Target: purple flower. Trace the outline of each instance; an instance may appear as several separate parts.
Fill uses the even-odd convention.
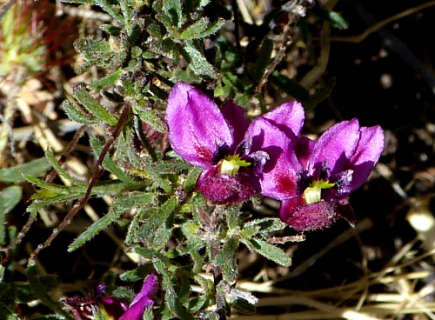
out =
[[[68,305],[73,315],[75,320],[81,320],[94,319],[95,313],[99,310],[109,317],[113,319],[118,319],[127,309],[127,305],[123,302],[117,298],[109,296],[104,296],[103,294],[106,288],[106,284],[101,284],[97,286],[97,295],[93,297],[77,297],[79,296],[65,298],[63,302]]]
[[[97,288],[97,295],[94,297],[72,297],[64,299],[64,303],[69,306],[75,320],[81,320],[94,319],[96,312],[100,311],[107,319],[120,320],[140,320],[146,308],[152,306],[153,302],[153,298],[159,289],[158,278],[154,273],[147,276],[140,292],[135,297],[129,307],[123,302],[117,298],[109,296],[103,296],[106,286],[105,284],[100,284]]]
[[[191,164],[204,169],[196,184],[196,189],[212,202],[226,204],[233,204],[241,202],[260,192],[262,175],[266,167],[270,170],[270,163],[276,162],[283,150],[287,148],[290,141],[284,132],[273,125],[270,121],[260,118],[250,124],[244,115],[243,109],[230,101],[224,104],[221,109],[208,97],[193,87],[185,83],[179,82],[172,89],[169,95],[168,104],[165,118],[169,129],[169,141],[174,151]]]
[[[138,320],[142,319],[143,314],[145,310],[153,305],[153,299],[159,289],[159,284],[157,275],[155,273],[151,273],[151,274],[147,276],[141,289],[139,293],[135,297],[131,303],[128,309],[118,320]]]
[[[367,179],[371,171],[377,162],[384,148],[384,137],[382,129],[378,126],[370,127],[360,127],[357,119],[352,120],[340,122],[327,130],[316,142],[304,137],[291,137],[292,142],[286,153],[269,173],[264,175],[265,181],[262,185],[262,194],[282,201],[280,212],[280,218],[285,222],[298,231],[314,230],[329,226],[340,216],[352,224],[354,220],[352,209],[348,203],[348,197],[350,193],[362,185]],[[293,124],[287,121],[289,123],[282,123],[285,131]]]

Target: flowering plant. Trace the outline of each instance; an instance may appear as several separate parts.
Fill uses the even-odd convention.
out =
[[[326,37],[333,22],[345,25],[338,14],[313,1],[263,1],[265,12],[255,21],[241,23],[239,13],[249,20],[247,1],[139,0],[60,0],[68,5],[55,7],[50,1],[33,2],[17,0],[17,5],[5,14],[0,24],[0,76],[13,74],[15,65],[24,71],[23,77],[43,74],[60,57],[71,16],[92,17],[80,26],[81,37],[73,43],[77,53],[75,65],[52,68],[44,86],[51,90],[53,105],[31,109],[18,100],[7,102],[32,120],[27,129],[34,133],[23,139],[37,139],[39,144],[26,149],[27,141],[16,145],[23,150],[13,161],[26,158],[32,152],[42,158],[0,170],[0,184],[15,184],[0,191],[0,239],[2,264],[0,270],[0,313],[8,318],[97,320],[190,319],[217,320],[229,318],[235,312],[252,312],[258,301],[253,292],[257,290],[267,294],[274,279],[278,283],[291,273],[293,242],[305,240],[312,231],[329,227],[339,218],[355,223],[348,196],[367,180],[384,148],[384,132],[379,126],[364,127],[355,119],[334,124],[315,141],[303,136],[315,108],[332,90],[311,72],[299,82],[288,77],[294,70],[283,70],[290,64],[284,59],[287,48],[290,58],[309,46],[298,46],[295,54],[287,46],[294,38],[300,45],[306,40],[297,21],[311,14],[310,7],[315,6],[312,17],[326,25],[324,32]],[[28,216],[19,232],[5,217],[24,198],[18,212],[25,206]],[[0,137],[5,147],[19,132],[3,116]],[[239,279],[265,276],[265,286],[241,286]],[[66,268],[64,274],[51,267],[53,259]],[[45,232],[35,232],[55,225],[46,239],[38,243]],[[94,295],[85,293],[104,280]],[[18,250],[23,240],[32,251]],[[299,55],[299,64],[308,59]],[[64,28],[54,28],[58,21]],[[3,279],[12,281],[3,286]]]

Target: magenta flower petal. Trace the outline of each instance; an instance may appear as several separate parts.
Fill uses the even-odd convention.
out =
[[[259,118],[252,122],[246,134],[252,138],[252,151],[261,150],[267,152],[269,159],[266,165],[260,182],[261,186],[261,193],[266,196],[281,200],[294,196],[297,190],[297,181],[296,172],[302,169],[292,147],[292,142],[288,136],[274,125],[267,119]]]
[[[184,159],[194,165],[203,168],[210,168],[212,165],[212,159],[219,146],[225,146],[232,147],[234,142],[231,130],[224,117],[215,103],[208,97],[195,88],[183,82],[178,82],[172,89],[169,95],[165,119],[169,128],[169,140],[173,149],[177,153]]]
[[[269,112],[263,115],[264,118],[271,120],[273,124],[277,126],[283,131],[291,137],[299,135],[304,122],[305,115],[304,114],[304,109],[301,103],[295,100],[288,102],[283,104],[275,108]]]
[[[384,134],[382,128],[379,126],[372,127],[360,127],[360,138],[355,151],[350,160],[353,171],[352,181],[350,188],[353,191],[362,185],[367,179],[371,171],[377,162],[384,148]]]
[[[281,219],[294,229],[300,232],[317,230],[323,228],[328,227],[335,221],[337,217],[332,203],[324,201],[322,201],[310,204],[305,204],[303,197],[298,197],[283,201],[281,205],[280,214]]]
[[[217,168],[213,168],[203,172],[197,181],[196,188],[199,192],[203,194],[205,198],[215,203],[226,204],[236,204],[247,200],[252,196],[256,194],[260,191],[260,186],[257,178],[249,171],[241,171],[234,177],[219,173]]]
[[[232,101],[228,100],[222,107],[221,110],[223,115],[233,132],[234,141],[234,145],[238,145],[242,140],[246,131],[249,126],[249,120],[245,117],[243,109]]]
[[[145,278],[144,282],[140,291],[135,297],[131,303],[130,305],[132,305],[136,303],[140,300],[145,297],[151,298],[154,297],[159,289],[159,284],[157,275],[155,273],[151,273]]]
[[[127,311],[127,312],[122,315],[119,319],[120,320],[141,320],[146,308],[152,305],[153,304],[153,300],[149,299],[146,297],[144,297],[136,303],[131,306]]]
[[[150,307],[153,303],[153,299],[157,292],[159,288],[158,278],[157,278],[156,274],[152,273],[147,276],[142,287],[140,292],[135,296],[128,309],[118,320],[141,320],[144,312],[147,307]]]
[[[314,147],[308,163],[308,169],[311,174],[321,165],[326,164],[331,171],[331,175],[340,172],[348,167],[350,159],[354,153],[357,146],[360,135],[358,120],[354,119],[349,121],[343,121],[333,126],[323,133],[316,143]]]
[[[296,153],[296,155],[300,163],[303,168],[307,168],[308,162],[313,151],[315,145],[315,141],[303,136],[300,136],[294,146],[294,149]]]

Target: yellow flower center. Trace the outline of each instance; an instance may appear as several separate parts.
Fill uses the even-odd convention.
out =
[[[239,171],[241,167],[246,167],[250,166],[250,163],[244,160],[241,160],[239,156],[237,155],[230,155],[221,161],[220,166],[219,172],[222,174],[226,174],[232,177],[236,176]]]
[[[314,181],[308,188],[307,187],[303,193],[303,196],[307,204],[310,204],[315,203],[321,201],[321,193],[322,189],[327,189],[332,188],[335,184],[328,181],[320,180],[316,180],[318,181]]]

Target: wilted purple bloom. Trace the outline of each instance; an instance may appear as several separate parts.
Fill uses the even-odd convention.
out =
[[[64,303],[68,305],[73,315],[75,320],[86,320],[95,318],[95,313],[99,310],[103,311],[106,314],[114,319],[117,319],[128,309],[126,304],[119,299],[114,297],[108,296],[103,296],[106,286],[105,284],[100,284],[97,288],[97,295],[93,297],[71,297],[64,299]]]
[[[285,134],[270,122],[260,118],[250,124],[243,114],[243,109],[230,101],[224,104],[221,109],[208,97],[198,90],[188,84],[179,82],[172,89],[169,96],[166,114],[166,120],[169,130],[169,140],[174,151],[187,161],[196,166],[204,169],[196,184],[196,188],[208,199],[216,203],[232,204],[241,202],[260,192],[260,180],[265,169],[271,170],[270,163],[276,162],[283,150],[288,147],[289,139]]]
[[[118,298],[103,295],[106,287],[105,283],[97,286],[97,295],[94,297],[72,297],[64,299],[64,303],[68,305],[75,319],[76,320],[94,320],[95,318],[96,312],[100,311],[110,319],[117,320],[140,320],[146,308],[150,307],[153,303],[153,299],[159,288],[158,279],[154,273],[147,276],[140,292],[134,298],[129,307]]]
[[[293,138],[290,146],[285,154],[270,172],[264,176],[265,183],[262,184],[262,193],[267,196],[281,200],[280,218],[285,222],[298,231],[308,231],[330,226],[339,217],[344,218],[352,224],[354,219],[352,210],[347,200],[350,193],[362,185],[367,179],[371,171],[377,162],[384,148],[384,137],[382,129],[378,126],[370,127],[360,127],[357,119],[341,122],[328,129],[316,142],[304,137]],[[285,129],[291,126],[291,123],[283,123]]]
[[[157,275],[155,273],[151,273],[151,274],[147,276],[141,289],[139,293],[135,296],[128,309],[118,320],[141,320],[145,310],[153,305],[153,299],[159,289],[159,284]]]

